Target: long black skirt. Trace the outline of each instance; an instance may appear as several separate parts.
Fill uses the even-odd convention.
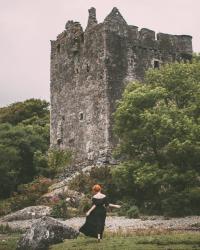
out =
[[[103,207],[99,207],[101,208],[96,207],[90,214],[90,215],[86,217],[86,220],[84,224],[79,230],[79,231],[87,236],[93,237],[97,238],[99,233],[101,238],[102,238],[105,225],[106,213],[106,209]]]

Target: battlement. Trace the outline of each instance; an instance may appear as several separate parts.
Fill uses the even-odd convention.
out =
[[[112,10],[102,23],[98,23],[97,21],[95,8],[89,10],[88,24],[84,32],[80,22],[68,21],[65,26],[65,30],[57,36],[56,40],[51,42],[51,146],[70,149],[75,155],[76,162],[84,162],[88,161],[94,163],[107,161],[111,159],[110,153],[116,142],[112,132],[113,121],[112,120],[112,114],[115,110],[116,106],[116,101],[120,99],[124,89],[128,82],[136,80],[143,80],[145,71],[150,68],[159,68],[161,64],[184,60],[190,60],[192,56],[192,37],[187,35],[175,35],[160,33],[156,34],[155,31],[145,28],[138,29],[138,27],[127,23],[117,8],[113,8]]]
[[[65,30],[60,34],[57,37],[56,43],[59,44],[65,38],[66,38],[65,42],[75,39],[81,40],[79,38],[81,35],[82,37],[81,41],[84,41],[83,37],[87,35],[88,31],[90,34],[90,28],[94,32],[99,30],[99,27],[103,27],[103,30],[109,32],[118,32],[118,36],[129,36],[130,40],[136,45],[147,48],[162,51],[167,51],[171,53],[175,53],[179,52],[181,53],[188,54],[187,58],[190,58],[192,54],[192,37],[188,35],[175,35],[160,33],[156,34],[155,31],[145,28],[141,28],[139,31],[137,26],[132,25],[128,25],[123,17],[117,8],[115,6],[108,16],[104,19],[103,23],[98,24],[96,17],[96,9],[92,7],[87,11],[89,12],[88,23],[85,32],[83,32],[83,28],[79,22],[68,21],[65,26]]]

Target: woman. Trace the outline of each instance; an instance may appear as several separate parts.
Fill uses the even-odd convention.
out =
[[[88,211],[86,214],[86,220],[85,224],[78,230],[87,236],[89,236],[97,238],[99,243],[102,238],[102,237],[104,229],[106,216],[106,207],[111,207],[118,208],[122,207],[120,205],[110,204],[108,202],[106,195],[104,195],[101,191],[101,186],[97,184],[93,186],[92,190],[94,194],[92,198],[92,206]]]

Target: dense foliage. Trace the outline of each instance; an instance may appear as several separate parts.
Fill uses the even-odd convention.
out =
[[[57,173],[63,172],[64,168],[69,165],[72,161],[72,155],[71,151],[63,149],[59,149],[53,148],[54,149],[49,149],[48,152],[46,159],[48,163],[49,169],[54,176]]]
[[[94,167],[88,172],[80,172],[80,174],[75,176],[69,183],[69,188],[73,190],[87,194],[92,195],[92,186],[98,183],[99,184],[103,187],[103,193],[104,191],[107,195],[110,201],[115,201],[117,196],[116,187],[112,180],[111,170],[110,172],[111,167],[107,166],[102,166],[100,167]]]
[[[118,184],[118,193],[123,197],[134,200],[135,204],[145,211],[152,211],[152,213],[161,213],[172,215],[199,214],[200,210],[200,118],[200,62],[196,60],[191,63],[176,63],[164,66],[160,69],[148,70],[144,83],[131,83],[126,89],[114,115],[115,123],[114,131],[118,137],[120,142],[115,154],[123,160],[122,164],[112,171],[114,181]]]
[[[45,101],[35,99],[31,99],[24,102],[15,103],[7,107],[0,108],[0,184],[0,198],[6,198],[15,190],[19,184],[26,183],[32,181],[35,176],[43,174],[44,175],[48,175],[48,164],[42,157],[49,148],[49,104]]]
[[[40,204],[41,200],[41,196],[46,193],[47,193],[48,189],[49,186],[53,184],[53,182],[51,179],[43,177],[38,177],[31,182],[26,184],[22,184],[18,186],[17,191],[13,193],[11,197],[8,198],[0,201],[0,216],[22,209],[26,207]]]

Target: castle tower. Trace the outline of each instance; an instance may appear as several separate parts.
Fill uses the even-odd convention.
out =
[[[103,23],[97,23],[96,16],[96,10],[92,7],[89,11],[88,24],[84,33],[81,26],[78,22],[68,21],[65,27],[65,31],[59,35],[55,41],[51,41],[51,130],[50,135],[52,147],[58,147],[71,150],[74,154],[76,163],[87,162],[93,163],[109,161],[112,147],[116,144],[112,132],[112,114],[115,109],[116,101],[120,98],[127,83],[131,81],[143,79],[145,70],[153,67],[158,69],[161,63],[170,62],[177,60],[190,60],[192,56],[192,37],[184,35],[172,35],[160,33],[156,35],[154,31],[144,28],[139,31],[137,26],[128,25],[116,7],[111,12],[105,19]]]

